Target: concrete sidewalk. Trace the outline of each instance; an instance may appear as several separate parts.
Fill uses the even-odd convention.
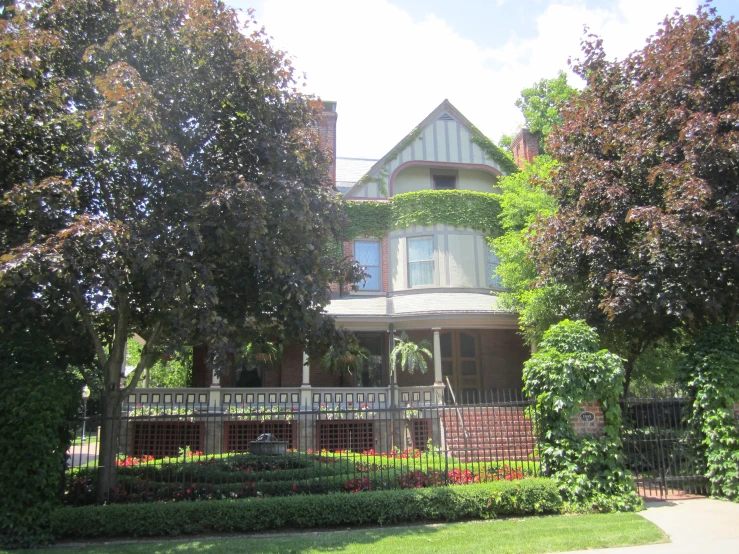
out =
[[[646,546],[578,551],[590,554],[696,554],[735,554],[739,553],[739,503],[702,498],[697,499],[655,502],[646,502],[647,509],[639,514],[661,528],[673,542]]]

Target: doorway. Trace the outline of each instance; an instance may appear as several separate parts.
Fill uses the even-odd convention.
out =
[[[442,376],[446,383],[447,376],[450,382],[458,403],[473,403],[478,401],[479,393],[481,387],[480,364],[480,338],[478,334],[465,331],[449,331],[440,334],[442,369]]]

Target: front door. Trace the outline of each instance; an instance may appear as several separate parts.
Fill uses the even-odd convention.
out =
[[[472,403],[477,401],[481,384],[480,375],[480,355],[479,334],[463,331],[451,331],[440,334],[442,364],[442,373],[444,380],[448,377],[452,387],[458,403]]]

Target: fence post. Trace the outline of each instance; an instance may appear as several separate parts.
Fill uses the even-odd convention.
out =
[[[604,416],[600,403],[596,401],[584,402],[580,405],[579,413],[570,418],[570,422],[578,436],[601,436],[605,425]]]

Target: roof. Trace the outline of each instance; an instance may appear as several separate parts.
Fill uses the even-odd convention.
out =
[[[336,187],[339,192],[344,193],[351,189],[352,186],[374,165],[377,160],[373,159],[336,157],[336,164]]]
[[[333,299],[326,308],[326,312],[332,316],[361,316],[374,317],[381,316],[388,317],[404,315],[439,314],[511,314],[499,307],[499,298],[488,293],[466,292],[428,292],[419,294],[408,294],[385,297],[354,295]]]

